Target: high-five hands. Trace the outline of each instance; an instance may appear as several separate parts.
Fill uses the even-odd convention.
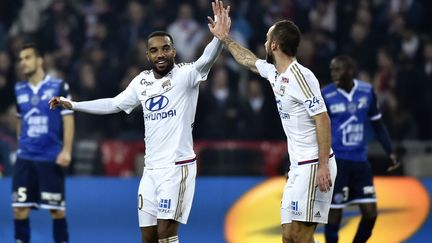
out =
[[[231,24],[231,19],[229,16],[230,6],[227,6],[227,8],[224,8],[223,3],[221,0],[217,0],[214,2],[212,2],[212,6],[214,17],[214,21],[211,17],[207,16],[209,24],[208,25],[210,30],[213,34],[217,38],[222,40],[223,38],[228,37]]]

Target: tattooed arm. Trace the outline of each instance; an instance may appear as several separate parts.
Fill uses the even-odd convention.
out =
[[[222,41],[238,63],[246,67],[250,70],[254,72],[258,73],[255,63],[258,59],[251,51],[245,48],[230,38],[229,33],[230,28],[231,24],[231,20],[229,16],[229,12],[230,8],[229,6],[225,9],[223,5],[222,1],[215,0],[217,1],[212,3],[213,11],[216,21],[208,17],[209,23],[209,28],[213,35]]]
[[[246,67],[250,70],[256,73],[258,73],[258,71],[255,65],[255,64],[258,59],[250,50],[242,46],[233,40],[229,37],[226,37],[222,39],[222,40],[229,51],[237,62],[242,65]]]

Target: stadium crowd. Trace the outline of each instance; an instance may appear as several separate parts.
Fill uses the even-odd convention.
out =
[[[189,62],[196,59],[212,35],[208,30],[206,17],[211,11],[211,0],[73,0],[10,0],[0,2],[0,146],[15,147],[15,127],[14,84],[24,78],[17,67],[17,55],[23,43],[31,41],[40,45],[45,54],[45,66],[47,73],[63,79],[70,83],[73,99],[79,101],[113,96],[122,91],[141,70],[150,68],[146,55],[146,36],[154,30],[167,30],[173,37],[177,52],[177,62]],[[432,83],[432,2],[424,0],[238,0],[225,2],[231,5],[233,20],[232,34],[237,41],[250,48],[261,58],[265,58],[264,41],[265,33],[270,25],[280,19],[290,19],[296,22],[304,35],[298,53],[299,62],[312,70],[318,78],[322,87],[330,82],[329,62],[336,54],[345,54],[353,57],[357,62],[358,78],[374,84],[384,115],[385,120],[394,141],[409,139],[428,140],[432,139]],[[283,140],[284,136],[270,88],[262,78],[253,75],[238,66],[227,53],[223,53],[213,68],[207,81],[201,85],[194,131],[195,139]],[[142,138],[142,113],[138,108],[131,117],[121,114],[102,117],[76,113],[77,138]]]

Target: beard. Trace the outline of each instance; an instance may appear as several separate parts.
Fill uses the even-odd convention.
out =
[[[28,78],[32,77],[36,72],[38,70],[34,69],[30,69],[32,70],[28,70],[27,72],[22,71],[24,72],[22,72],[25,77]]]
[[[268,52],[267,51],[266,60],[267,62],[271,64],[274,64],[274,59],[272,55]]]
[[[169,62],[166,67],[167,68],[162,69],[158,69],[157,64],[153,63],[152,61],[151,66],[151,67],[153,71],[154,72],[161,76],[162,77],[164,77],[166,75],[173,69],[174,63],[173,61],[169,61]]]

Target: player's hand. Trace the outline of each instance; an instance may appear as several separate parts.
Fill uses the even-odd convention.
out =
[[[316,177],[317,185],[320,191],[325,192],[330,191],[332,184],[329,167],[328,164],[320,164],[319,163]]]
[[[57,106],[61,106],[66,109],[72,109],[72,105],[71,101],[63,97],[54,97],[50,99],[49,104],[51,110],[57,107]]]
[[[64,150],[62,150],[58,155],[56,159],[56,163],[59,165],[63,167],[68,167],[70,165],[71,159],[71,152]]]
[[[390,156],[389,156],[392,163],[391,164],[387,169],[387,172],[390,172],[396,169],[400,166],[400,162],[397,160],[397,156],[393,153],[391,153]]]
[[[212,6],[213,12],[215,18],[214,21],[211,17],[207,17],[208,19],[209,25],[208,23],[209,28],[213,35],[219,39],[222,39],[228,37],[231,24],[231,19],[229,16],[230,6],[224,9],[223,2],[219,0],[214,1],[216,2],[212,2]]]

